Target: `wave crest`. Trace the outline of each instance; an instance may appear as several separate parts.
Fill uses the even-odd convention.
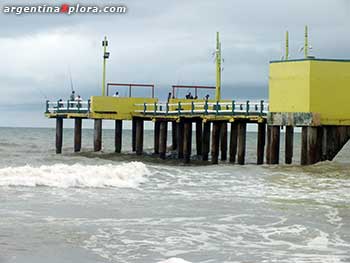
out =
[[[130,162],[117,165],[110,164],[104,165],[85,165],[79,164],[69,165],[63,164],[45,165],[38,167],[33,167],[29,165],[18,167],[11,167],[0,169],[0,186],[26,186],[30,187],[41,186],[57,187],[61,188],[78,187],[84,188],[86,187],[97,188],[110,187],[133,188],[137,188],[139,185],[147,180],[145,176],[150,175],[150,172],[146,166],[146,165],[140,162]]]

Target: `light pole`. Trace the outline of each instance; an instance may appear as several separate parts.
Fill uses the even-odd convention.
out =
[[[103,69],[102,86],[102,96],[105,96],[106,78],[106,62],[109,57],[110,53],[106,51],[108,50],[107,49],[108,43],[106,35],[102,43],[103,49],[104,47],[103,64]]]

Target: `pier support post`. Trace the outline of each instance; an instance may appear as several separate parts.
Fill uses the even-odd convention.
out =
[[[266,123],[259,123],[258,126],[258,130],[257,147],[257,164],[260,165],[264,163],[264,153],[266,134]]]
[[[226,161],[227,159],[227,122],[222,122],[220,132],[220,138],[221,156],[221,161]]]
[[[294,131],[294,127],[292,126],[286,126],[285,139],[285,162],[286,164],[290,164],[292,163],[293,155],[293,149]]]
[[[239,123],[238,124],[238,140],[237,144],[238,148],[238,153],[237,158],[238,164],[243,165],[245,164],[246,143],[246,124],[245,122],[241,122]]]
[[[221,123],[219,122],[213,122],[212,139],[211,154],[211,158],[212,164],[218,164],[219,149],[220,137],[220,133]]]
[[[144,128],[144,123],[143,119],[137,119],[136,122],[136,140],[136,155],[142,155],[143,151],[143,146]]]
[[[117,153],[121,153],[122,145],[122,133],[123,121],[121,120],[115,120],[115,152]]]
[[[135,152],[136,150],[136,120],[134,117],[132,120],[132,151]]]
[[[168,122],[166,121],[161,121],[160,124],[160,128],[159,145],[159,155],[161,159],[165,159],[166,158],[167,142],[168,126]]]
[[[230,155],[229,160],[231,163],[235,163],[236,159],[237,149],[237,144],[238,130],[238,126],[236,122],[232,122],[231,124],[230,137]]]
[[[302,165],[306,165],[307,163],[307,156],[308,156],[307,152],[307,148],[308,142],[307,144],[308,136],[308,127],[302,127],[301,140],[301,157],[300,164]]]
[[[160,123],[162,122],[158,121],[155,121],[154,124],[154,152],[155,154],[159,154],[159,150],[160,136]]]
[[[211,126],[210,122],[205,122],[203,125],[202,143],[202,160],[204,161],[208,161],[209,154],[210,148],[210,126]]]
[[[177,148],[177,125],[176,121],[173,121],[172,124],[172,150],[176,150]]]
[[[60,154],[62,153],[62,149],[63,133],[63,118],[56,118],[56,154]]]
[[[202,120],[200,119],[198,120],[196,120],[196,148],[197,154],[198,156],[202,155],[203,151],[202,146],[203,127]]]
[[[266,138],[267,136],[266,155],[266,162],[267,164],[271,164],[271,136],[272,126],[268,125],[267,126],[267,134]]]
[[[178,138],[177,140],[178,144],[177,149],[177,155],[178,159],[183,159],[184,157],[184,122],[182,119],[181,121],[177,123],[177,134]]]
[[[192,146],[192,122],[191,120],[187,120],[184,124],[184,145],[183,143],[184,159],[185,163],[189,163],[190,162]]]
[[[271,140],[270,159],[270,163],[273,164],[279,164],[279,160],[280,142],[280,126],[272,126],[271,131]]]
[[[314,164],[320,161],[321,160],[321,156],[322,136],[322,129],[318,127],[307,127],[307,164]]]
[[[80,152],[81,148],[81,144],[82,128],[82,119],[80,118],[75,118],[74,121],[74,152]]]
[[[102,148],[102,119],[95,119],[94,122],[94,151],[97,152],[101,150]]]

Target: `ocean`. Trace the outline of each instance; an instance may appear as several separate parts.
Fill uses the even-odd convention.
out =
[[[83,130],[83,148],[81,153],[73,154],[73,129],[64,129],[63,155],[56,155],[54,145],[55,129],[15,128],[0,128],[0,262],[32,263],[105,262],[130,263],[187,263],[270,262],[350,262],[350,149],[347,145],[334,161],[303,167],[298,165],[300,153],[300,134],[295,134],[295,165],[255,166],[256,133],[249,131],[247,141],[247,165],[243,166],[227,164],[209,165],[195,158],[189,166],[170,157],[164,162],[152,155],[153,131],[145,131],[145,156],[137,157],[130,152],[130,131],[124,131],[123,142],[123,154],[113,154],[113,130],[103,130],[103,152],[92,153],[92,130]],[[284,156],[281,149],[281,164]]]

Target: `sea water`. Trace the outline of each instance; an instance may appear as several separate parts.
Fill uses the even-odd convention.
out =
[[[64,129],[64,146],[62,155],[56,155],[54,147],[55,129],[0,128],[0,262],[22,262],[28,263],[55,262],[59,263],[72,262],[164,263],[283,262],[350,262],[350,151],[347,145],[334,161],[302,167],[297,164],[274,166],[256,166],[256,132],[247,133],[247,165],[243,166],[227,164],[209,165],[194,157],[190,165],[185,165],[169,156],[165,162],[152,155],[153,131],[145,131],[145,156],[136,158],[130,151],[130,131],[123,131],[123,154],[113,154],[113,130],[103,130],[103,152],[92,153],[92,130],[83,130],[83,148],[81,153],[73,154],[73,130]],[[300,134],[295,134],[295,158],[297,162],[300,155]]]

